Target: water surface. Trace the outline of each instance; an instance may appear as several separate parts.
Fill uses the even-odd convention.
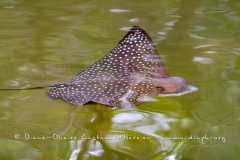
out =
[[[44,96],[47,89],[26,91],[1,91],[0,102],[0,159],[86,159],[91,160],[100,159],[153,160],[166,159],[170,160],[185,159],[192,159],[196,160],[205,159],[238,159],[240,146],[238,145],[240,128],[239,124],[240,84],[240,47],[239,43],[240,37],[240,2],[220,0],[213,1],[197,0],[190,1],[162,0],[152,0],[144,2],[134,1],[50,1],[16,1],[0,1],[0,61],[1,79],[0,88],[21,88],[47,85],[58,82],[68,81],[74,76],[100,59],[112,49],[126,33],[129,27],[136,25],[143,27],[153,39],[170,75],[183,76],[189,83],[198,87],[200,91],[178,97],[159,97],[157,102],[146,103],[133,110],[115,109],[98,104],[88,104],[81,107],[74,106],[61,101],[53,101]]]

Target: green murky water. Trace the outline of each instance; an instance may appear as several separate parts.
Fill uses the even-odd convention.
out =
[[[178,97],[159,97],[157,102],[146,103],[133,110],[115,109],[97,104],[89,104],[82,107],[73,106],[61,101],[52,101],[45,96],[46,90],[16,91],[1,91],[0,95],[0,159],[8,160],[29,159],[51,159],[62,160],[66,159],[93,160],[99,159],[134,160],[158,160],[162,159],[173,160],[203,160],[238,159],[240,155],[239,135],[240,129],[239,121],[240,105],[240,11],[240,2],[236,0],[217,0],[211,1],[203,0],[181,1],[175,0],[123,1],[74,1],[54,0],[46,1],[2,0],[0,4],[0,88],[15,88],[43,86],[58,82],[68,81],[74,76],[101,58],[111,50],[126,33],[126,28],[136,25],[145,28],[155,43],[170,75],[183,76],[189,83],[198,87],[200,91]]]

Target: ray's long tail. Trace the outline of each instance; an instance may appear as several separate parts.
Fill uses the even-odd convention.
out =
[[[55,88],[52,86],[44,86],[40,87],[36,87],[24,88],[10,88],[4,89],[0,89],[0,91],[4,91],[17,90],[34,90],[38,89],[51,88]]]
[[[31,90],[42,89],[47,88],[54,89],[52,88],[59,89],[60,89],[71,86],[71,84],[63,83],[59,83],[55,84],[47,86],[36,87],[22,88],[14,88],[0,89],[0,91],[4,91],[17,90]]]

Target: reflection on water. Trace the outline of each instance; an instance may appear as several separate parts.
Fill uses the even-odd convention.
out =
[[[240,52],[239,41],[240,29],[239,2],[221,0],[217,1],[202,1],[198,0],[186,1],[166,1],[152,0],[144,2],[124,1],[88,1],[84,2],[70,1],[15,1],[0,1],[0,61],[1,79],[0,88],[43,86],[62,81],[68,81],[75,75],[100,59],[113,48],[118,41],[126,33],[125,29],[137,24],[147,30],[157,47],[165,65],[170,74],[183,77],[191,84],[198,87],[200,91],[178,97],[158,97],[159,101],[146,103],[133,110],[113,110],[108,107],[95,104],[88,104],[82,107],[77,107],[58,101],[51,101],[45,95],[46,90],[30,91],[2,91],[0,98],[0,159],[120,159],[147,159],[155,160],[164,159],[172,160],[181,159],[239,159],[239,138],[240,70],[240,63],[239,58]],[[53,134],[64,139],[54,138]],[[26,134],[32,139],[25,139]]]
[[[91,116],[91,119],[86,126],[95,126],[89,128],[84,132],[79,130],[73,134],[78,137],[77,140],[70,141],[71,158],[74,159],[81,157],[80,159],[88,158],[93,157],[109,157],[111,152],[119,152],[125,155],[130,158],[139,159],[148,159],[156,155],[159,157],[163,155],[167,156],[170,151],[179,144],[166,138],[170,135],[168,133],[172,130],[172,126],[180,122],[177,118],[169,117],[165,114],[150,112],[135,110],[113,110],[106,112],[106,110],[95,110],[95,116]],[[83,126],[79,126],[76,128],[83,128]],[[89,108],[89,106],[85,108],[84,110]],[[101,119],[101,124],[98,123]],[[76,121],[80,121],[77,118]]]

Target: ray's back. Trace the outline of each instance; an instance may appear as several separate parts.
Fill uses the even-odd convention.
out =
[[[156,48],[152,41],[145,31],[139,27],[134,26],[127,34],[112,51],[99,61],[77,75],[69,82],[65,83],[65,87],[59,88],[54,88],[46,93],[51,98],[55,99],[60,98],[69,103],[76,105],[82,105],[90,101],[112,106],[117,107],[126,105],[133,106],[137,105],[140,102],[138,98],[143,98],[149,95],[154,88],[153,84],[151,82],[151,78],[159,78],[168,77],[168,75],[157,52]]]

